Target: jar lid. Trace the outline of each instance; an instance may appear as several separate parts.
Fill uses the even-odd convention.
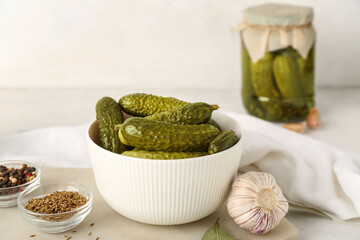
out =
[[[287,26],[305,24],[310,23],[313,19],[313,9],[310,7],[299,6],[279,4],[267,3],[269,4],[258,5],[254,7],[247,8],[243,13],[244,21],[249,24],[259,25],[282,26]]]

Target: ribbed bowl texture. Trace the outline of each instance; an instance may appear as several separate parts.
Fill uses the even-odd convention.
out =
[[[230,191],[231,185],[236,175],[241,158],[244,132],[242,126],[235,120],[222,112],[213,112],[213,118],[220,126],[222,130],[227,129],[234,130],[240,141],[228,150],[207,156],[175,160],[156,160],[135,158],[113,153],[102,148],[98,144],[98,126],[96,121],[89,126],[88,143],[89,151],[97,186],[104,200],[117,212],[126,217],[139,222],[160,225],[173,225],[189,223],[205,217],[217,210],[226,199]]]

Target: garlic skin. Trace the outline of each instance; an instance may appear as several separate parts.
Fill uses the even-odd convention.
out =
[[[321,126],[321,123],[319,111],[316,109],[318,108],[312,107],[307,117],[306,122],[308,127],[311,128],[316,128]]]
[[[288,124],[283,124],[283,128],[299,133],[304,133],[306,128],[305,124],[299,123],[286,123]]]
[[[288,202],[284,196],[281,189],[277,184],[275,179],[271,174],[263,172],[248,172],[241,175],[234,181],[227,205],[227,208],[230,215],[239,226],[255,234],[264,234],[277,226],[288,211]]]

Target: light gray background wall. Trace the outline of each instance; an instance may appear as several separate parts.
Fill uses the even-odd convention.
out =
[[[266,2],[258,0],[156,0],[152,1],[144,0],[129,1],[55,0],[42,1],[38,0],[0,0],[0,88],[57,88],[140,87],[193,88],[237,88],[240,84],[240,36],[230,30],[242,20],[242,10],[247,7]],[[277,2],[297,4],[312,6],[315,12],[314,24],[317,31],[316,54],[317,85],[345,86],[360,85],[360,0],[306,0],[302,1],[286,0]]]

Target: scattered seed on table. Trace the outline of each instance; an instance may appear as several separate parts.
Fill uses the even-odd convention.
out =
[[[89,236],[93,233],[91,232],[87,235]]]
[[[94,223],[92,223],[91,222],[90,227],[94,226]]]
[[[72,238],[72,237],[71,236],[66,239],[69,240]]]
[[[63,236],[67,238],[68,236],[67,235]]]
[[[96,240],[99,240],[99,237],[97,237]]]
[[[32,235],[29,237],[35,237],[37,235]]]
[[[74,233],[77,231],[75,230],[71,231]]]

